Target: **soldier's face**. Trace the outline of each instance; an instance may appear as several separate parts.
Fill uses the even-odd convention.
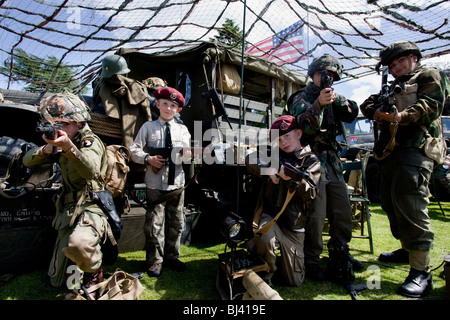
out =
[[[405,56],[395,59],[389,66],[389,71],[395,79],[396,78],[402,76],[409,73],[412,69],[414,69],[416,65],[418,60],[417,56],[413,55],[407,55],[409,56]]]
[[[282,150],[287,153],[289,153],[297,151],[301,149],[301,145],[300,140],[302,133],[303,132],[299,129],[295,130],[293,130],[279,137],[279,142],[278,140],[279,148]]]
[[[69,138],[72,139],[75,137],[78,132],[80,128],[78,124],[75,122],[66,122],[64,121],[59,123],[61,127],[61,130],[66,132]]]
[[[314,85],[315,85],[320,88],[321,86],[322,71],[318,71],[314,73],[313,77],[313,81]],[[332,72],[328,72],[328,74],[330,77],[331,78],[330,85],[332,85],[334,80],[334,74]]]

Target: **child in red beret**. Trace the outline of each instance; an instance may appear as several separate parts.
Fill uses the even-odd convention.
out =
[[[185,148],[190,147],[190,134],[186,126],[174,120],[175,115],[181,111],[184,106],[185,100],[182,94],[174,88],[168,87],[162,87],[154,91],[154,96],[157,100],[156,105],[160,112],[159,119],[144,123],[130,147],[132,161],[152,167],[152,170],[146,170],[145,176],[146,192],[148,204],[167,194],[183,187],[185,183],[185,178],[182,164],[176,152],[170,152],[175,148]],[[181,235],[184,228],[184,191],[183,191],[164,202],[147,208],[146,218],[144,229],[146,240],[146,261],[148,266],[147,275],[157,277],[161,275],[163,262],[164,266],[179,271],[183,271],[187,268],[184,263],[179,260]],[[161,150],[161,154],[150,154],[145,151],[153,149]]]
[[[271,280],[277,268],[276,262],[277,258],[275,251],[281,249],[281,269],[282,275],[287,284],[293,286],[298,286],[303,283],[305,276],[304,253],[304,244],[306,216],[312,208],[312,202],[316,195],[315,185],[320,181],[320,161],[311,151],[309,146],[303,147],[300,140],[303,131],[298,127],[295,117],[288,115],[284,115],[275,120],[270,131],[270,140],[278,142],[280,163],[280,169],[276,168],[263,183],[259,205],[255,213],[253,222],[255,237],[249,241],[249,251],[255,252],[266,261],[269,267],[268,273],[262,276],[265,281],[271,284]],[[261,166],[252,163],[247,159],[247,170],[254,175],[261,176]],[[287,170],[289,165],[294,167],[297,171]]]

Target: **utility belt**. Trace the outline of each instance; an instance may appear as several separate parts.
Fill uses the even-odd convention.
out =
[[[84,191],[73,191],[68,193],[67,192],[64,196],[63,194],[63,203],[66,204],[74,202],[78,202],[77,201],[83,192]]]

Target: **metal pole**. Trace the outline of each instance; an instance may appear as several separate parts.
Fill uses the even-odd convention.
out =
[[[245,32],[246,10],[246,0],[244,0],[243,23],[242,37],[241,60],[241,73],[240,94],[239,117],[238,132],[237,155],[237,205],[236,212],[239,216],[240,192],[241,188],[240,187],[240,168],[241,146],[241,129],[242,123],[243,101],[243,96],[244,62],[245,40]]]

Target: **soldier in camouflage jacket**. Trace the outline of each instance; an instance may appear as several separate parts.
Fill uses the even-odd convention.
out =
[[[429,266],[430,259],[429,251],[432,247],[434,234],[430,227],[430,221],[427,208],[429,191],[428,186],[435,162],[424,154],[423,148],[425,141],[425,133],[421,126],[425,126],[433,137],[437,137],[442,129],[440,118],[444,107],[445,99],[449,97],[450,86],[447,76],[441,71],[435,68],[420,67],[419,61],[422,56],[418,46],[408,41],[400,41],[392,44],[381,51],[379,65],[387,66],[390,73],[395,79],[390,86],[390,93],[395,86],[401,88],[401,92],[393,95],[395,108],[388,112],[380,109],[380,94],[371,95],[361,106],[361,111],[367,118],[375,120],[381,129],[380,136],[374,147],[374,152],[379,154],[385,149],[383,144],[390,135],[389,129],[392,123],[398,123],[393,150],[384,157],[380,161],[381,204],[389,219],[393,236],[401,242],[402,248],[390,253],[382,253],[378,260],[393,262],[410,262],[410,273],[400,288],[398,293],[410,297],[421,297],[432,287],[432,281]]]
[[[330,239],[328,243],[329,250],[345,254],[353,265],[355,269],[362,268],[361,263],[355,260],[348,252],[348,243],[351,239],[352,231],[352,212],[344,179],[342,163],[338,155],[339,147],[335,137],[342,133],[342,122],[352,122],[358,114],[358,106],[355,102],[335,93],[332,87],[324,88],[321,84],[322,76],[328,76],[331,82],[340,80],[342,73],[342,66],[339,60],[329,55],[324,55],[314,60],[309,67],[308,74],[312,80],[306,87],[295,93],[288,100],[287,108],[290,114],[297,117],[300,128],[304,130],[303,140],[304,144],[310,144],[311,148],[319,158],[321,163],[321,176],[318,195],[315,200],[315,212],[309,217],[306,224],[305,251],[306,276],[318,280],[324,280],[325,276],[319,267],[319,261],[323,248],[322,234],[326,216],[330,218]]]

